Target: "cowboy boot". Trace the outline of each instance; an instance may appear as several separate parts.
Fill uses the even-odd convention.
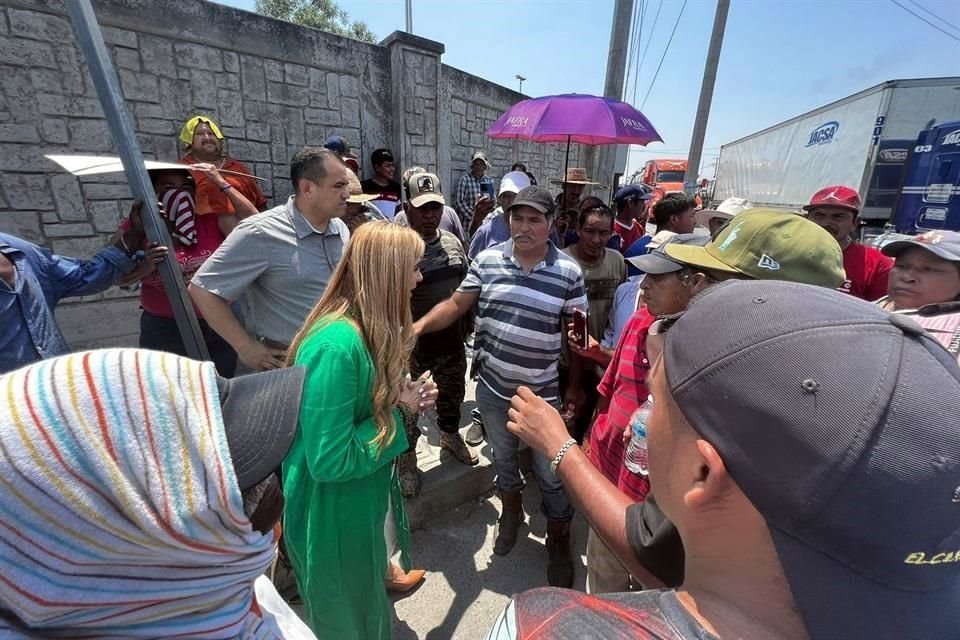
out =
[[[547,575],[549,586],[571,588],[573,584],[574,570],[570,545],[570,522],[548,520],[546,544],[548,555]]]
[[[522,491],[501,491],[502,513],[498,523],[498,530],[494,547],[494,554],[503,556],[509,553],[516,543],[519,526],[524,520],[522,505]]]

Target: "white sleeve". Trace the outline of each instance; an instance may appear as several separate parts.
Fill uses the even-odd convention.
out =
[[[489,632],[484,640],[517,640],[518,636],[518,631],[516,618],[515,601],[513,598],[498,616]]]
[[[261,575],[256,580],[254,584],[256,601],[261,611],[264,622],[277,630],[277,637],[286,640],[318,640],[310,629],[294,612],[278,593],[268,577]]]

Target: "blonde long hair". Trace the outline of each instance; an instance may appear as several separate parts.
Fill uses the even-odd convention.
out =
[[[337,320],[346,319],[356,324],[373,361],[375,373],[372,396],[373,412],[378,433],[373,442],[380,452],[393,441],[397,427],[392,416],[415,341],[410,308],[410,278],[423,256],[425,245],[419,234],[406,227],[385,221],[363,224],[351,237],[324,294],[308,316],[289,348],[286,364],[291,366],[301,345],[312,332]]]

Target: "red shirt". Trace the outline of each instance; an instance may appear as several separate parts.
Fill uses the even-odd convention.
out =
[[[598,414],[591,431],[589,457],[591,461],[603,475],[633,500],[643,501],[649,490],[649,481],[647,477],[634,474],[623,465],[624,453],[623,433],[634,411],[645,402],[649,394],[645,381],[651,367],[646,354],[645,345],[648,332],[655,319],[644,307],[635,312],[625,326],[613,357],[598,388],[600,395],[609,400],[609,406]]]
[[[887,294],[889,274],[893,266],[893,260],[874,248],[857,243],[850,243],[843,251],[843,264],[846,274],[846,279],[840,290],[870,302],[876,301]]]
[[[634,220],[631,226],[627,226],[615,219],[613,227],[613,233],[617,235],[621,238],[621,243],[619,249],[621,253],[625,252],[633,243],[644,235],[645,231],[644,225],[640,221]]]
[[[178,244],[175,248],[176,258],[182,272],[185,284],[189,284],[192,277],[200,267],[222,243],[224,238],[219,229],[217,221],[219,215],[196,216],[197,243],[185,247]],[[156,271],[143,278],[141,285],[141,307],[150,314],[173,319],[174,314],[158,271]],[[198,318],[202,316],[194,304],[194,309]]]

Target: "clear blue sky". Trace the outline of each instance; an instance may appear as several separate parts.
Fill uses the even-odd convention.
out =
[[[887,0],[732,0],[705,144],[703,174],[710,175],[720,145],[878,83],[897,78],[960,75],[960,40],[951,39]],[[611,0],[414,0],[413,33],[445,43],[444,63],[516,89],[515,74],[525,75],[524,93],[534,96],[571,92],[602,94],[613,7]],[[631,150],[628,173],[651,157],[687,156],[715,7],[713,0],[688,0],[669,51],[643,110],[666,142]],[[660,0],[648,0],[640,54],[653,33],[645,59],[639,72],[634,102],[632,80],[627,99],[639,109],[681,10],[682,0],[664,0],[654,29],[654,18]],[[404,25],[404,0],[338,0],[352,19],[363,20],[380,40]],[[960,28],[960,3],[956,0],[897,0],[902,4],[960,38],[960,33],[918,8],[917,4]],[[255,0],[221,0],[225,3],[253,11]],[[673,153],[649,153],[658,148]]]

